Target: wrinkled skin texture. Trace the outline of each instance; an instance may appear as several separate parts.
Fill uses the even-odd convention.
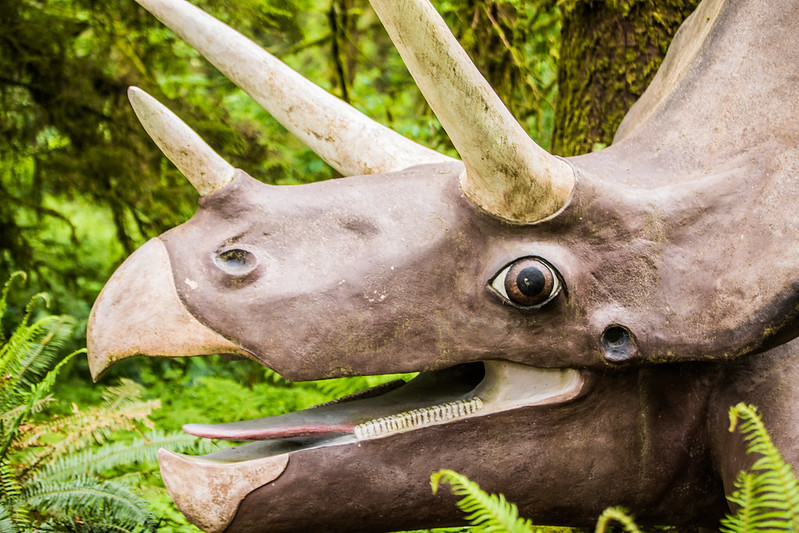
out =
[[[789,463],[797,460],[797,336],[799,228],[792,215],[799,190],[799,100],[795,89],[799,62],[799,9],[792,0],[767,3],[706,1],[682,29],[651,88],[628,115],[610,149],[570,159],[577,181],[571,200],[555,216],[532,225],[510,225],[480,210],[461,194],[459,163],[415,166],[401,172],[292,187],[269,187],[239,171],[231,184],[202,198],[196,217],[153,241],[164,248],[179,307],[238,351],[295,380],[362,374],[441,370],[465,363],[501,360],[529,367],[570,370],[583,378],[579,389],[534,405],[521,403],[430,426],[359,440],[303,440],[310,425],[280,443],[281,473],[256,482],[242,499],[217,492],[207,506],[224,506],[223,519],[203,523],[203,504],[186,513],[212,531],[385,530],[453,524],[462,520],[450,497],[429,495],[429,474],[450,467],[518,503],[523,514],[545,524],[589,525],[607,505],[625,505],[643,522],[716,526],[738,471],[750,463],[739,437],[727,431],[727,409],[741,400],[758,405]],[[548,304],[536,309],[520,309],[490,287],[506,266],[525,256],[539,258],[552,267],[563,289]],[[134,280],[127,274],[112,279],[97,302],[135,302]],[[200,466],[186,466],[185,480],[200,485],[206,475]],[[114,354],[93,356],[90,331],[90,357],[107,365]],[[111,328],[95,313],[89,328]],[[169,487],[177,501],[184,489]],[[366,420],[353,416],[344,426]]]

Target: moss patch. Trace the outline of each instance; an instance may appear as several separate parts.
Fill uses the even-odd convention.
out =
[[[590,152],[594,146],[610,144],[623,117],[648,86],[658,69],[673,37],[680,25],[698,4],[698,0],[567,0],[562,3],[562,35],[558,76],[559,93],[556,105],[553,150],[556,154],[568,156]]]

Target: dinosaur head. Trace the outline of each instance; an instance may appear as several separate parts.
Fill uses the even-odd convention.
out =
[[[198,49],[346,177],[302,186],[268,186],[231,167],[170,112],[141,90],[131,88],[130,99],[146,130],[202,194],[195,217],[143,245],[116,271],[95,304],[89,324],[89,359],[95,377],[116,360],[138,354],[178,356],[228,352],[255,360],[292,380],[415,371],[416,379],[299,412],[265,419],[217,425],[189,424],[185,430],[198,436],[254,442],[197,459],[162,451],[161,470],[176,503],[193,521],[208,531],[277,531],[300,527],[374,530],[457,522],[457,508],[429,505],[428,474],[442,467],[461,469],[549,520],[590,519],[605,505],[634,500],[655,518],[681,497],[694,502],[681,521],[690,522],[719,506],[717,498],[697,498],[712,482],[705,465],[684,462],[708,452],[700,445],[668,446],[697,431],[694,417],[659,416],[649,429],[659,434],[645,450],[629,436],[652,406],[641,400],[641,369],[662,369],[649,383],[665,399],[699,410],[710,392],[706,377],[685,381],[682,368],[754,354],[796,337],[797,291],[795,276],[797,228],[785,222],[798,169],[796,113],[779,115],[786,99],[796,100],[785,64],[799,65],[799,34],[783,39],[783,63],[765,61],[758,43],[764,24],[755,7],[708,1],[685,23],[654,83],[624,121],[613,147],[567,160],[550,155],[527,137],[426,1],[371,1],[424,94],[458,149],[462,162],[438,154],[396,135],[315,87],[242,36],[182,0],[138,0]],[[646,470],[646,486],[678,482],[686,488],[674,502],[646,489],[629,495]],[[799,23],[788,1],[770,7]],[[535,480],[510,489],[502,482],[512,477]],[[777,258],[767,250],[790,247]]]

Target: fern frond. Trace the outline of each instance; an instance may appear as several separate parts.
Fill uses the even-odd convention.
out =
[[[48,317],[38,322],[48,322],[47,327],[42,330],[40,335],[32,339],[23,357],[19,358],[13,373],[20,385],[32,386],[61,358],[62,350],[68,340],[75,326],[75,320],[68,316],[58,316],[51,322]]]
[[[141,401],[145,389],[141,385],[131,380],[122,378],[118,385],[109,387],[103,394],[103,404],[81,411],[78,407],[74,406],[72,415],[63,416],[40,423],[26,434],[26,439],[19,441],[19,446],[24,447],[32,445],[47,433],[73,434],[77,433],[84,434],[91,433],[98,442],[103,442],[105,435],[94,435],[96,428],[108,428],[110,432],[125,427],[129,428],[130,424],[125,422],[141,421],[148,425],[146,419],[152,411],[160,407],[160,400]]]
[[[116,408],[123,407],[130,404],[139,402],[143,396],[145,391],[144,387],[140,384],[128,378],[121,378],[119,382],[115,385],[108,386],[102,393],[104,403],[111,408]]]
[[[159,448],[165,448],[177,452],[209,453],[217,447],[206,439],[200,439],[181,432],[166,433],[155,430],[144,438],[138,438],[131,442],[117,442],[100,447],[64,456],[35,472],[30,478],[30,482],[51,482],[81,475],[89,475],[103,472],[121,466],[146,462],[156,462]]]
[[[47,339],[48,328],[58,320],[58,317],[50,316],[31,324],[19,323],[15,329],[9,339],[0,346],[0,374],[5,382],[19,372],[14,372],[14,366],[20,366],[20,359],[28,357],[28,353],[38,337]]]
[[[17,530],[26,531],[30,529],[31,524],[28,509],[19,503],[23,488],[17,476],[13,465],[5,460],[0,460],[0,507],[4,508],[8,514],[8,521],[14,525]],[[0,526],[0,532],[6,531],[0,524]]]
[[[753,501],[755,489],[754,484],[754,475],[741,470],[738,475],[734,484],[736,489],[733,493],[727,497],[728,501],[739,506],[739,508],[735,515],[727,515],[721,520],[720,531],[724,533],[750,532],[755,530],[755,520],[753,514]]]
[[[137,429],[136,424],[151,425],[147,417],[160,406],[160,400],[149,400],[132,404],[119,409],[112,409],[107,406],[94,406],[84,411],[78,411],[72,415],[52,419],[39,424],[25,432],[24,436],[17,441],[15,446],[20,449],[27,449],[38,444],[45,435],[52,433],[58,433],[64,437],[62,440],[48,445],[47,449],[30,459],[31,464],[47,458],[56,458],[96,443],[104,443],[114,431]]]
[[[627,533],[641,533],[640,530],[632,517],[627,510],[621,507],[609,507],[601,514],[596,524],[595,533],[605,533],[612,521],[618,522]]]
[[[15,501],[20,495],[22,491],[22,487],[17,478],[16,473],[12,465],[5,460],[0,460],[0,501]]]
[[[0,392],[0,410],[7,411],[24,402],[25,391],[38,382],[60,357],[61,351],[67,341],[74,326],[74,320],[69,317],[50,316],[29,325],[21,323],[9,339],[0,349],[0,374],[3,386]]]
[[[730,432],[735,431],[740,420],[740,430],[747,444],[747,453],[756,453],[761,455],[752,466],[749,473],[744,472],[740,473],[734,484],[736,491],[727,499],[740,506],[734,516],[727,516],[722,522],[723,531],[730,533],[764,531],[799,531],[799,483],[791,466],[786,463],[771,438],[754,406],[740,403],[730,408]]]
[[[53,519],[41,525],[37,529],[37,533],[132,533],[141,533],[147,531],[155,531],[154,526],[130,523],[122,524],[110,522],[99,518],[94,518],[88,519],[81,517],[75,518],[63,518],[59,520]]]
[[[42,400],[52,389],[56,378],[64,366],[77,354],[85,353],[86,349],[82,349],[69,354],[50,371],[45,376],[41,381],[33,386],[25,399],[25,407],[11,423],[4,430],[0,447],[0,459],[4,458],[9,446],[16,435],[16,433],[22,421],[28,417],[33,410],[36,404]]]
[[[431,485],[433,494],[437,493],[440,483],[447,483],[451,485],[453,494],[464,497],[456,503],[460,509],[467,513],[466,519],[471,525],[479,527],[481,531],[491,532],[524,533],[532,533],[533,529],[531,522],[520,518],[516,505],[507,501],[503,495],[489,494],[480,489],[479,485],[466,477],[454,471],[445,469],[431,474]]]
[[[13,443],[17,450],[26,450],[39,445],[47,434],[58,434],[63,437],[34,453],[29,454],[24,463],[23,474],[43,463],[51,463],[62,457],[95,444],[106,442],[113,433],[119,430],[129,430],[140,431],[140,425],[151,428],[152,424],[148,418],[152,411],[160,407],[160,400],[140,400],[143,393],[143,386],[124,378],[119,385],[110,388],[104,394],[105,405],[93,406],[82,412],[77,406],[73,406],[73,414],[44,421],[29,429]]]
[[[4,533],[16,533],[20,531],[16,524],[12,518],[10,510],[5,506],[3,501],[4,500],[0,499],[0,531]]]
[[[21,499],[43,516],[52,516],[57,519],[63,516],[79,516],[84,521],[90,521],[95,518],[121,525],[138,524],[152,524],[156,520],[148,509],[145,501],[132,493],[128,487],[112,481],[103,481],[91,476],[80,476],[57,482],[37,482],[26,484]]]
[[[105,481],[95,474],[101,469],[111,469],[130,459],[154,459],[158,448],[176,439],[160,434],[111,447],[98,448],[70,455],[66,452],[89,446],[115,429],[134,427],[139,434],[142,425],[148,425],[147,417],[159,403],[141,401],[143,388],[132,382],[121,384],[104,394],[104,405],[81,412],[75,405],[72,416],[51,418],[49,422],[32,421],[31,415],[42,410],[49,401],[57,376],[73,356],[86,351],[81,349],[61,359],[60,350],[69,339],[74,320],[69,317],[49,316],[31,323],[35,304],[47,296],[37,294],[27,304],[24,317],[7,337],[0,326],[0,477],[0,532],[71,531],[106,533],[111,531],[130,532],[155,531],[157,524],[146,503],[132,493],[130,488],[117,480]],[[10,280],[0,295],[0,320],[5,313]],[[54,461],[54,453],[60,453],[70,460]],[[42,437],[59,434],[59,430],[66,432],[57,440]],[[196,441],[193,437],[181,434],[181,439]],[[50,460],[47,466],[39,461],[46,457]],[[189,447],[182,441],[173,447]],[[38,459],[30,460],[38,452]]]
[[[17,415],[28,407],[25,405],[19,405],[6,412],[0,413],[0,421],[10,421],[16,418]],[[40,413],[46,406],[54,401],[54,398],[50,395],[49,395],[34,404],[32,413]]]

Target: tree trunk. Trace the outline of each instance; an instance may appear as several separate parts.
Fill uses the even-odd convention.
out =
[[[582,154],[608,145],[625,114],[646,88],[659,67],[673,36],[682,22],[698,4],[698,0],[570,0],[561,5],[563,13],[558,81],[559,91],[555,107],[553,142],[553,153],[565,156]]]

